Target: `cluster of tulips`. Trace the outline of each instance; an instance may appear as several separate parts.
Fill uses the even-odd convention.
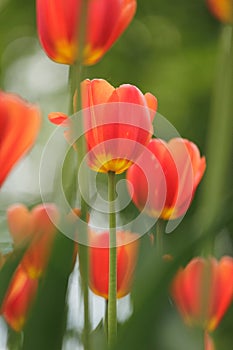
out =
[[[117,174],[125,173],[130,198],[138,210],[155,220],[172,220],[183,217],[189,208],[197,188],[205,172],[206,162],[195,143],[177,136],[169,141],[151,137],[156,124],[157,98],[150,93],[143,93],[136,87],[127,83],[115,88],[108,82],[102,79],[85,79],[82,83],[74,81],[78,74],[77,70],[83,65],[92,65],[99,61],[129,25],[136,11],[136,0],[91,0],[87,1],[75,0],[37,0],[37,19],[39,39],[46,54],[55,62],[69,65],[74,72],[72,85],[76,87],[72,91],[73,113],[79,112],[77,117],[83,121],[74,124],[71,117],[59,112],[53,112],[48,115],[50,121],[65,128],[65,136],[69,145],[81,160],[87,161],[88,166],[92,171],[104,173],[111,179]],[[35,207],[30,211],[22,204],[16,204],[7,209],[7,218],[9,231],[13,239],[13,248],[26,247],[25,252],[11,279],[0,309],[2,315],[10,327],[18,332],[22,331],[35,300],[39,284],[45,275],[60,217],[59,208],[52,203],[44,203]],[[185,268],[180,268],[171,282],[170,293],[186,323],[191,326],[200,326],[205,332],[205,349],[211,350],[215,349],[213,341],[209,334],[216,328],[231,302],[233,295],[233,258],[224,255],[218,262],[213,256],[193,258]],[[108,300],[108,339],[111,347],[116,341],[113,316],[117,298],[121,298],[130,292],[137,260],[140,239],[139,234],[126,231],[116,227],[115,213],[110,213],[110,229],[97,233],[88,223],[91,216],[82,200],[78,215],[87,225],[88,255],[85,263],[89,272],[87,282],[91,290],[96,294]],[[41,116],[39,108],[10,93],[0,92],[0,186],[2,186],[10,171],[18,161],[34,145],[41,123]],[[209,0],[210,7],[222,21],[230,21],[228,7],[230,1]],[[79,243],[73,249],[74,261],[83,247]],[[77,126],[81,131],[81,138],[85,148],[75,138]],[[1,256],[2,267],[8,257]],[[67,221],[71,220],[68,212]],[[160,244],[155,240],[154,245]]]

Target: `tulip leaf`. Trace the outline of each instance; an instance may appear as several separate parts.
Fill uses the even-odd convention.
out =
[[[74,249],[74,242],[58,232],[54,245],[49,264],[44,279],[40,285],[37,298],[25,328],[25,332],[23,350],[54,350],[61,349],[66,322],[66,316],[67,312],[66,299],[69,277],[72,270],[73,255]]]

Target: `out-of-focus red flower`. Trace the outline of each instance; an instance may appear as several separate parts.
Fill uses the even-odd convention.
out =
[[[0,188],[8,174],[17,161],[26,153],[33,144],[36,138],[40,125],[40,113],[37,107],[26,102],[16,95],[0,91]]]
[[[94,171],[106,173],[110,171],[117,173],[121,173],[131,166],[143,151],[144,147],[148,144],[151,138],[153,129],[152,123],[157,107],[157,99],[151,94],[147,92],[144,96],[138,88],[132,85],[125,84],[115,88],[106,81],[101,79],[90,80],[82,81],[82,99],[84,123],[84,129],[87,145],[89,166]],[[50,121],[56,124],[60,124],[63,122],[67,126],[68,118],[63,114],[53,113],[49,115]],[[75,135],[76,130],[72,131]],[[76,139],[74,134],[74,140]]]
[[[231,23],[233,22],[233,5],[232,0],[207,0],[207,3],[210,10],[214,16],[222,22]]]
[[[13,276],[5,296],[3,302],[0,312],[3,316],[12,329],[16,331],[20,331],[23,327],[32,303],[35,297],[38,286],[38,280],[30,278],[21,265],[19,265]]]
[[[218,325],[231,302],[233,297],[233,258],[224,255],[219,262],[213,256],[206,259],[199,257],[193,259],[186,267],[179,270],[172,283],[171,293],[179,311],[188,325],[196,325],[201,327],[205,330],[209,332],[213,331]]]
[[[34,223],[33,212],[30,212],[27,207],[26,207],[22,204],[14,204],[7,209],[7,215],[8,227],[10,232],[13,239],[14,245],[17,246],[21,244],[22,242],[29,241],[32,239],[35,227]]]
[[[87,17],[84,30],[85,40],[80,53],[80,44],[81,40],[80,36],[82,19],[81,18],[82,6],[85,6],[85,1],[81,0],[37,0],[37,18],[39,39],[45,51],[50,58],[56,62],[70,65],[74,64],[77,60],[81,60],[86,65],[92,65],[99,61],[123,32],[129,24],[133,17],[136,10],[136,0],[89,0],[87,4]]]
[[[185,139],[179,138],[174,138],[167,143],[159,139],[152,139],[149,144],[135,164],[130,167],[127,172],[128,188],[134,203],[140,210],[144,209],[147,214],[153,217],[160,217],[166,220],[173,219],[183,216],[189,207],[197,187],[204,173],[206,166],[205,158],[200,156],[200,152],[195,144]]]
[[[16,245],[20,244],[20,242],[26,239],[29,241],[29,246],[22,259],[21,265],[25,270],[30,278],[39,278],[47,264],[53,241],[56,230],[55,224],[56,225],[58,218],[58,212],[56,208],[53,204],[47,204],[43,205],[39,205],[30,212],[22,205],[14,205],[8,209],[8,223],[11,234]]]
[[[89,264],[90,268],[89,285],[91,289],[94,293],[107,299],[108,299],[109,273],[109,232],[98,233],[90,232],[89,245],[90,243],[89,252]],[[139,241],[138,243],[138,235],[128,232],[118,231],[116,236],[117,242],[117,299],[129,294],[132,283],[135,268],[137,259]]]

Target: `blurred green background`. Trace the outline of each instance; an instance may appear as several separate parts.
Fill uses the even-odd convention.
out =
[[[181,0],[167,2],[160,0],[138,0],[137,14],[130,26],[118,41],[99,63],[94,66],[85,68],[84,75],[89,78],[104,78],[115,86],[125,83],[135,84],[145,93],[149,91],[158,98],[159,111],[177,130],[181,136],[189,139],[198,145],[202,154],[206,154],[211,122],[211,113],[219,68],[220,39],[223,27],[209,12],[204,0],[189,1]],[[11,248],[11,242],[6,225],[5,210],[9,204],[22,201],[30,206],[40,201],[38,174],[40,159],[45,145],[54,128],[47,120],[47,114],[52,111],[68,111],[68,92],[67,87],[68,69],[49,60],[39,46],[36,32],[35,1],[0,0],[0,85],[1,89],[19,94],[26,99],[39,104],[43,112],[44,122],[37,144],[22,163],[18,164],[3,187],[0,196],[0,231],[1,252],[8,252]],[[124,349],[124,344],[128,344],[126,349],[166,350],[199,349],[199,335],[185,327],[169,301],[166,293],[168,282],[164,276],[156,272],[161,266],[151,266],[146,238],[142,245],[134,301],[137,306],[138,294],[142,293],[141,302],[144,307],[140,320],[140,312],[121,329],[119,349]],[[185,263],[192,256],[201,252],[200,245],[192,244],[194,237],[198,236],[202,229],[202,218],[208,215],[209,208],[201,206],[203,193],[208,186],[208,157],[207,160],[207,173],[198,190],[190,210],[176,231],[165,237],[165,248],[175,256],[182,246],[190,253],[180,259]],[[227,168],[223,172],[216,220],[212,220],[209,234],[216,238],[214,247],[216,256],[227,254],[232,256],[232,233],[233,229],[232,214],[232,142],[228,151],[231,156]],[[217,350],[232,350],[233,338],[232,328],[233,320],[232,306],[214,334]],[[36,349],[59,349],[59,342],[52,342],[58,331],[64,331],[62,324],[51,323],[47,334],[48,344],[42,342]],[[66,279],[56,268],[53,272],[55,281],[49,287],[55,301],[51,307],[56,308],[56,301],[64,300],[64,289],[60,294],[54,287]],[[63,349],[79,349],[75,339],[77,329],[71,324],[67,337],[69,341],[68,345],[63,344]],[[30,333],[35,342],[39,334],[40,321]],[[217,149],[221,148],[224,153],[224,137],[214,145]],[[139,293],[137,288],[143,282],[149,286]],[[101,331],[93,336],[101,340]],[[48,175],[57,168],[51,165]],[[219,120],[220,125],[223,117],[220,111]],[[212,148],[212,160],[216,151]],[[232,122],[229,126],[232,135]],[[131,208],[133,214],[136,209]],[[53,322],[52,316],[48,319]],[[71,303],[75,302],[74,296]]]

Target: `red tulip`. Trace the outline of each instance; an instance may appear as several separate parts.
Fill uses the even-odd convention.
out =
[[[90,232],[89,249],[89,263],[90,269],[89,284],[91,289],[94,293],[107,299],[108,299],[109,273],[109,232],[99,233]],[[132,284],[133,276],[136,264],[138,248],[138,235],[133,233],[118,231],[116,236],[117,242],[117,298],[121,298],[129,293]]]
[[[40,113],[37,107],[29,104],[16,95],[0,91],[0,188],[8,174],[17,161],[26,153],[33,144],[36,138],[40,125]]]
[[[223,22],[230,23],[232,23],[233,19],[233,5],[232,0],[207,0],[207,4],[210,10],[216,18]]]
[[[147,214],[153,217],[160,217],[166,220],[177,218],[185,214],[190,204],[199,183],[204,173],[206,165],[205,158],[200,156],[199,150],[195,144],[187,140],[179,138],[175,138],[167,142],[157,139],[151,140],[149,144],[136,163],[129,168],[127,172],[127,178],[130,192],[133,202],[140,210],[144,209]]]
[[[10,327],[16,331],[21,331],[25,323],[29,311],[35,297],[38,286],[38,279],[31,279],[20,264],[14,274],[7,291],[1,309],[1,313]]]
[[[55,225],[58,219],[58,213],[56,207],[51,204],[47,204],[43,205],[39,205],[30,212],[22,205],[17,205],[13,206],[8,209],[8,223],[10,231],[16,245],[20,244],[23,240],[27,239],[29,242],[29,247],[23,257],[21,264],[30,278],[39,278],[46,266],[49,258],[49,256],[56,231]]]
[[[148,144],[152,134],[152,121],[157,108],[157,99],[151,94],[147,92],[144,96],[137,87],[127,84],[122,85],[116,89],[106,81],[101,79],[95,79],[91,81],[88,79],[82,82],[82,95],[84,126],[88,152],[88,161],[91,169],[100,172],[105,172],[112,171],[116,173],[122,173],[137,159],[142,152],[145,146]],[[68,121],[68,117],[58,113],[52,113],[49,117],[53,123],[59,124],[63,121]]]
[[[186,267],[179,270],[173,281],[171,290],[172,296],[181,314],[188,325],[198,325],[207,331],[212,331],[216,328],[230,304],[233,297],[233,258],[225,256],[219,262],[213,257],[206,259],[198,257],[192,260]]]
[[[82,31],[80,27],[82,21],[80,17],[85,1],[79,0],[37,0],[37,16],[38,30],[40,41],[45,51],[50,58],[56,62],[72,65],[78,60],[82,60],[85,65],[92,65],[99,61],[123,32],[129,24],[133,17],[136,10],[136,0],[92,0],[86,1],[87,5],[87,15],[85,27],[83,32],[85,36],[84,45],[81,53],[79,48],[82,38],[79,37]]]

